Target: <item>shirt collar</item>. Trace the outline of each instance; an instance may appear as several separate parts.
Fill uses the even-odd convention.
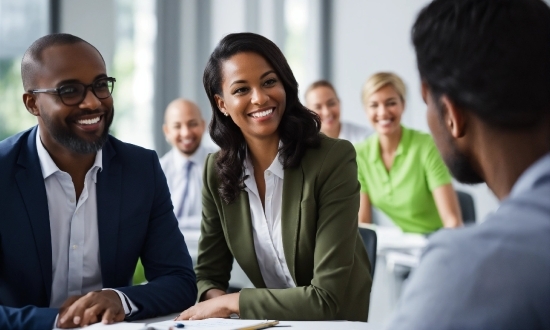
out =
[[[273,161],[266,171],[269,171],[281,179],[284,179],[284,170],[282,165],[279,159],[279,154],[278,152]],[[251,160],[249,156],[248,149],[247,147],[246,149],[246,155],[244,163],[244,173],[242,173],[246,176],[253,176],[253,168]],[[282,142],[279,142],[279,149],[282,145]],[[246,185],[246,181],[245,179],[245,183]]]
[[[524,192],[532,189],[535,187],[539,180],[545,177],[550,176],[550,153],[547,153],[528,168],[523,172],[514,185],[510,193],[510,197],[514,197]]]
[[[48,177],[57,172],[62,172],[55,163],[48,152],[43,145],[40,138],[40,128],[38,125],[36,135],[36,143],[37,151],[43,176],[44,179],[48,178]],[[92,166],[93,172],[93,178],[94,182],[97,182],[97,174],[98,170],[102,170],[102,150],[99,150],[96,154],[95,160]]]
[[[182,168],[190,161],[194,163],[195,164],[200,164],[202,163],[201,159],[205,159],[206,158],[204,154],[205,150],[200,144],[196,151],[192,155],[188,156],[187,156],[183,154],[175,147],[172,148],[173,157],[176,168]]]
[[[368,157],[369,161],[374,162],[381,160],[379,136],[380,135],[376,134],[366,143],[370,143],[369,153]],[[395,156],[406,153],[410,144],[411,136],[411,131],[402,125],[401,124],[402,135],[395,153]]]

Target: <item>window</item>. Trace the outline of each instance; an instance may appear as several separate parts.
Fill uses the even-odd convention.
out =
[[[20,72],[21,59],[25,51],[34,40],[49,32],[49,0],[0,0],[0,140],[36,125],[36,118],[26,111],[22,101],[23,89]]]

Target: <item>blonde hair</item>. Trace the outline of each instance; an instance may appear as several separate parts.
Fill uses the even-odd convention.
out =
[[[382,88],[388,86],[392,86],[399,96],[404,104],[405,103],[406,97],[406,87],[403,81],[400,77],[393,73],[389,72],[380,72],[376,73],[366,80],[362,88],[361,97],[363,105],[365,105],[372,94],[373,94]]]

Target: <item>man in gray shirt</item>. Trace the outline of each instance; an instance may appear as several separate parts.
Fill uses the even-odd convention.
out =
[[[412,30],[412,37],[422,84],[422,93],[427,105],[428,123],[444,160],[457,180],[467,183],[486,182],[501,202],[500,207],[480,225],[453,231],[443,230],[433,235],[418,267],[407,284],[396,312],[389,325],[389,329],[550,329],[550,8],[541,0],[435,0],[422,10]]]

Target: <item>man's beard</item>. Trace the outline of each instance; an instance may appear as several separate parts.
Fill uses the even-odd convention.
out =
[[[73,152],[81,154],[87,154],[96,153],[101,150],[108,139],[109,129],[112,123],[114,115],[114,107],[110,111],[110,115],[108,118],[109,113],[105,113],[102,118],[105,122],[105,128],[101,135],[95,141],[87,141],[79,137],[70,130],[54,124],[50,117],[46,116],[42,116],[42,119],[45,125],[49,130],[52,136],[57,142]]]
[[[475,171],[471,164],[469,157],[460,151],[456,146],[447,132],[445,138],[447,139],[447,143],[450,149],[450,153],[447,155],[443,155],[444,162],[445,162],[454,178],[458,181],[462,183],[469,184],[476,184],[485,182],[483,178]]]

